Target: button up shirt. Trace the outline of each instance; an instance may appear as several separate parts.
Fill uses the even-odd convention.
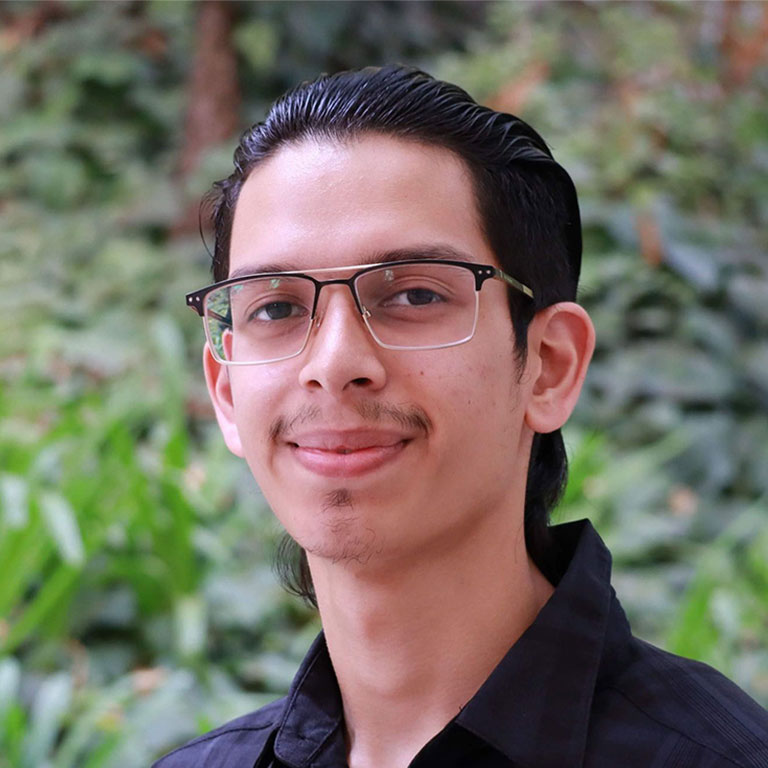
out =
[[[730,681],[706,665],[671,655],[633,636],[624,613],[610,585],[611,555],[587,520],[551,528],[558,551],[562,553],[561,578],[553,594],[533,622],[461,711],[421,749],[407,768],[735,768],[768,768],[768,713]],[[154,768],[347,768],[342,700],[322,633],[310,648],[294,680],[288,696],[197,739],[161,759]]]

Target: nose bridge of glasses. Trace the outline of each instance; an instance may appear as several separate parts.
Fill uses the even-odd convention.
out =
[[[312,315],[316,320],[316,325],[319,325],[320,314],[318,312],[321,291],[325,287],[331,285],[346,285],[350,291],[356,310],[364,317],[366,311],[361,303],[355,287],[354,276],[349,278],[339,278],[319,281],[314,279],[316,288],[314,305],[312,311]],[[330,297],[326,297],[326,303],[327,303]]]

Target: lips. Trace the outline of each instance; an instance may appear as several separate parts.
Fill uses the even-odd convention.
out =
[[[329,430],[318,430],[294,436],[285,442],[293,456],[303,468],[313,473],[326,477],[353,477],[378,470],[399,457],[412,440],[411,436],[392,431],[364,430],[343,431]]]

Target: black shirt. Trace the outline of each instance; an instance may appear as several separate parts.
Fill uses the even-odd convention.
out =
[[[552,596],[529,627],[458,715],[418,753],[408,768],[761,768],[768,768],[768,713],[725,677],[706,665],[671,655],[631,635],[628,621],[610,585],[611,555],[589,522],[581,521],[551,528],[559,551],[563,553],[563,576]],[[288,696],[178,748],[155,764],[155,768],[346,768],[342,701],[322,633],[311,647],[296,676]]]

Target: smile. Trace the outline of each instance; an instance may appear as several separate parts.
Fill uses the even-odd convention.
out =
[[[314,432],[310,434],[298,436],[295,440],[286,442],[292,456],[306,471],[325,477],[346,478],[358,476],[379,470],[397,459],[413,439],[399,434],[384,432],[361,431],[359,432]]]

